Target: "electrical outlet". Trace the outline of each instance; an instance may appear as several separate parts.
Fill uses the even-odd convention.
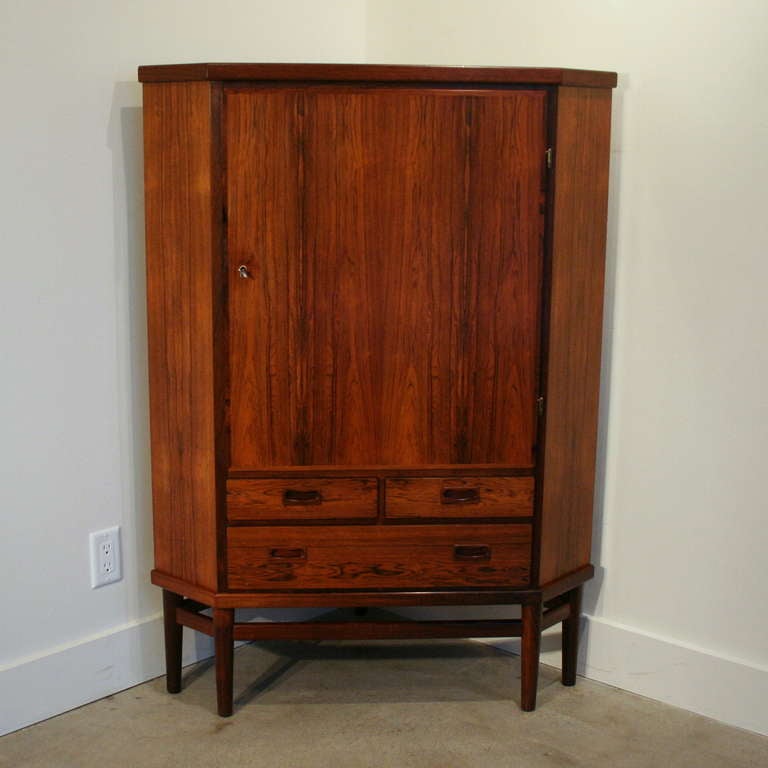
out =
[[[122,578],[120,536],[120,530],[119,525],[111,528],[89,533],[90,547],[91,587],[95,588],[118,581]]]

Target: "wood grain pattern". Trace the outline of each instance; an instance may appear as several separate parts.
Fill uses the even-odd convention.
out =
[[[378,483],[376,478],[340,478],[336,479],[303,478],[288,481],[279,479],[247,480],[228,480],[227,485],[227,513],[229,521],[244,520],[327,519],[331,518],[376,519],[378,510]],[[286,494],[296,490],[303,493],[316,493],[320,500],[305,504],[286,504]]]
[[[145,85],[144,106],[146,245],[151,437],[155,559],[157,568],[192,584],[211,589],[217,589],[216,533],[217,493],[216,452],[217,415],[222,405],[215,395],[217,387],[214,366],[214,340],[217,288],[214,262],[220,252],[216,225],[217,195],[213,150],[212,114],[216,104],[210,83]]]
[[[229,469],[228,476],[232,479],[310,477],[323,477],[327,478],[352,476],[359,477],[370,476],[383,477],[414,476],[459,477],[468,475],[488,477],[497,476],[533,476],[533,470],[529,468],[519,468],[503,464],[474,464],[470,466],[457,464],[441,465],[421,465],[415,466],[399,465],[361,465],[353,467],[342,467],[330,465],[314,465],[310,467],[292,467],[247,468],[235,467]]]
[[[464,332],[457,376],[467,385],[465,433],[458,432],[465,445],[460,459],[469,463],[501,461],[521,467],[533,467],[536,420],[535,402],[538,394],[538,375],[541,284],[543,264],[544,202],[543,178],[546,144],[546,94],[541,91],[522,91],[469,99],[471,123],[468,152],[467,260],[461,325]]]
[[[477,477],[456,478],[394,478],[386,480],[386,500],[385,513],[387,517],[399,518],[525,517],[533,514],[534,479],[530,477],[498,478]],[[475,498],[470,498],[464,503],[452,503],[452,499],[443,497],[445,491],[474,491]]]
[[[186,626],[191,628],[197,631],[212,637],[214,636],[214,622],[212,617],[205,616],[197,612],[187,610],[183,608],[179,608],[176,612],[176,619],[179,625]]]
[[[594,573],[594,567],[590,566],[552,582],[543,588],[525,587],[511,588],[503,586],[462,589],[441,588],[375,591],[371,590],[349,590],[297,591],[289,589],[274,589],[254,591],[222,592],[214,593],[189,586],[156,570],[151,573],[152,583],[160,587],[192,595],[195,600],[211,606],[238,608],[257,607],[308,607],[317,606],[320,599],[327,605],[343,607],[371,606],[466,605],[492,605],[519,604],[533,595],[541,595],[543,600],[548,601],[590,579]]]
[[[610,135],[611,91],[598,89],[559,88],[557,99],[555,178],[551,267],[551,289],[546,382],[546,405],[541,513],[540,583],[545,583],[590,563],[601,350]]]
[[[568,85],[614,88],[617,81],[617,73],[574,69],[552,68],[468,67],[450,67],[399,65],[233,63],[201,63],[195,64],[153,65],[138,67],[139,80],[143,82],[202,80],[326,81],[345,82],[429,82],[511,84]]]
[[[216,605],[216,591],[203,588],[197,586],[192,583],[173,576],[155,568],[151,571],[150,575],[151,583],[164,589],[175,593],[180,596],[183,595],[210,606]]]
[[[232,463],[238,469],[277,466],[500,463],[523,468],[532,468],[538,367],[539,292],[542,264],[541,176],[544,158],[545,94],[526,90],[483,95],[436,91],[307,88],[282,91],[237,89],[226,96],[230,271],[231,275]],[[249,279],[236,277],[240,263],[249,269]]]
[[[224,98],[227,181],[227,249],[229,254],[230,397],[231,462],[262,467],[278,464],[305,464],[306,419],[305,369],[306,355],[298,352],[306,337],[305,294],[303,267],[301,204],[301,94],[294,91],[273,91],[257,94],[227,91]],[[238,267],[246,266],[249,277],[239,277]]]
[[[549,601],[554,598],[583,584],[594,577],[594,566],[591,564],[572,571],[567,574],[540,585],[540,586],[543,601]]]
[[[228,532],[229,553],[228,584],[230,589],[254,589],[413,588],[485,586],[523,586],[528,583],[530,570],[530,525],[443,526],[365,527],[361,530],[339,527],[318,527],[230,528]],[[490,549],[490,558],[476,561],[456,559],[454,549],[458,547],[486,547]],[[295,549],[304,551],[304,556],[293,559],[274,558],[271,553],[275,550]]]
[[[521,709],[526,712],[535,710],[536,705],[538,678],[540,659],[542,616],[542,604],[540,599],[532,599],[523,603],[522,608],[521,666]]]
[[[570,606],[567,604],[554,607],[545,611],[542,618],[542,631],[551,627],[558,623],[567,621],[570,614]]]
[[[575,681],[580,585],[594,573],[589,564],[599,372],[612,73],[555,70],[345,65],[202,65],[141,68],[144,80],[215,80],[146,84],[145,95],[148,304],[156,564],[151,580],[164,588],[168,689],[179,688],[181,623],[215,636],[219,713],[232,712],[232,648],[235,637],[429,637],[483,633],[522,634],[522,708],[535,708],[541,628],[564,622],[563,683]],[[233,623],[236,607],[304,607],[380,605],[522,604],[522,620],[411,625],[401,622],[256,627]],[[554,146],[554,169],[545,172],[545,149]],[[547,400],[543,420],[534,411],[541,391]],[[198,613],[203,604],[215,607],[212,620]]]
[[[314,92],[308,99],[306,220],[316,223],[307,245],[312,256],[313,318],[313,464],[395,463],[420,464],[451,460],[451,325],[456,266],[462,262],[464,197],[464,103],[462,98],[385,90],[370,92]]]
[[[234,610],[227,608],[214,608],[213,615],[215,654],[215,664],[218,714],[223,717],[231,716],[233,709],[233,678],[234,644],[233,630],[234,626]]]

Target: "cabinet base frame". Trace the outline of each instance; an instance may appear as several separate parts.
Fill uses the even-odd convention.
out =
[[[541,632],[562,621],[562,684],[575,684],[582,585],[594,574],[590,565],[538,589],[503,591],[376,593],[345,592],[304,595],[213,593],[187,586],[158,572],[153,572],[153,582],[163,587],[167,688],[171,694],[181,691],[182,626],[186,626],[214,638],[218,712],[224,718],[233,712],[233,645],[236,640],[340,640],[458,638],[483,637],[521,637],[521,710],[534,711],[536,703]],[[463,604],[522,605],[522,618],[505,620],[396,621],[372,621],[366,620],[251,623],[235,621],[235,608],[280,607],[303,607],[307,598],[315,605],[458,605]],[[212,609],[212,616],[202,615],[206,609]]]

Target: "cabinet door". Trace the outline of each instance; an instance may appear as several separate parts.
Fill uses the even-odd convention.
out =
[[[543,179],[546,95],[538,90],[477,91],[319,86],[293,89],[231,89],[224,97],[230,282],[230,345],[231,459],[233,466],[495,464],[532,467],[537,386],[543,226]]]

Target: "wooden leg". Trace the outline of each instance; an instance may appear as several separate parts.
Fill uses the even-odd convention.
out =
[[[523,711],[534,711],[536,704],[541,636],[542,606],[541,600],[523,604],[522,613],[521,685],[521,707]]]
[[[181,677],[182,639],[183,627],[176,620],[176,610],[182,601],[182,596],[167,590],[163,590],[163,606],[166,671],[166,684],[168,693],[178,693],[181,689]]]
[[[562,630],[562,685],[570,686],[574,685],[576,680],[576,670],[578,654],[579,626],[580,622],[582,591],[582,585],[570,591],[568,595],[570,610],[569,618],[563,621]]]
[[[231,716],[233,709],[233,662],[234,640],[233,634],[234,616],[234,609],[215,608],[213,612],[215,647],[215,658],[217,693],[218,714],[223,717]]]

